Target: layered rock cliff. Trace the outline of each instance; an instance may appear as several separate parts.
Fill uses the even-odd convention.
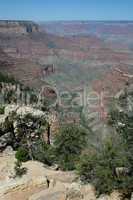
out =
[[[37,32],[39,28],[38,27],[36,24],[30,21],[12,21],[4,20],[0,20],[0,33],[17,34],[26,34],[34,32]]]

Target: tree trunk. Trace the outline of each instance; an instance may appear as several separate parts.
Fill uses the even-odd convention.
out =
[[[47,132],[47,144],[51,145],[50,144],[50,125],[48,123]]]

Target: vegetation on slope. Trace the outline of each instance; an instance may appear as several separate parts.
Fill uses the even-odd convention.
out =
[[[46,164],[49,165],[57,164],[60,169],[65,170],[76,170],[80,178],[83,183],[92,183],[96,188],[98,195],[104,193],[110,193],[114,190],[118,190],[124,194],[124,195],[129,197],[133,189],[132,185],[133,181],[133,137],[132,133],[133,125],[133,108],[131,111],[131,102],[127,101],[129,98],[132,99],[132,92],[130,95],[126,92],[124,96],[119,98],[117,102],[119,106],[114,106],[109,115],[109,125],[113,127],[115,132],[114,136],[105,139],[100,146],[96,147],[90,146],[90,141],[92,137],[93,132],[86,131],[83,127],[71,124],[60,127],[60,129],[54,137],[52,144],[47,144],[44,139],[44,135],[47,129],[47,123],[45,119],[41,117],[37,118],[27,114],[24,118],[17,117],[13,114],[10,118],[6,118],[5,125],[1,127],[1,134],[3,135],[8,132],[12,135],[13,139],[12,142],[14,143],[9,142],[9,145],[13,145],[13,149],[17,150],[16,157],[18,161],[16,164],[16,175],[20,176],[25,172],[21,167],[21,162],[24,162],[28,160],[37,160]],[[5,81],[10,81],[10,77],[9,80],[6,76]],[[16,126],[14,130],[14,120],[16,124]],[[4,112],[2,107],[0,113]],[[117,109],[121,106],[122,110]],[[3,75],[1,79],[4,80]],[[130,106],[130,112],[128,109]]]
[[[20,82],[16,80],[15,79],[15,78],[8,75],[4,74],[0,72],[0,83],[3,83],[1,82],[6,83],[10,83],[15,84]]]
[[[104,142],[102,148],[99,152],[95,149],[94,149],[90,151],[84,152],[81,154],[79,162],[77,166],[77,170],[79,175],[80,175],[81,179],[84,183],[92,183],[95,187],[97,191],[98,194],[110,193],[114,190],[121,190],[125,189],[125,185],[127,181],[127,177],[124,177],[123,174],[119,176],[116,172],[116,169],[128,167],[127,166],[128,161],[127,160],[125,151],[123,151],[122,146],[123,145],[118,144],[116,145],[112,139],[112,138]]]
[[[88,141],[86,130],[80,127],[79,127],[72,125],[68,125],[70,126],[66,126],[60,129],[59,133],[56,135],[54,143],[55,150],[55,154],[57,159],[57,163],[58,163],[61,169],[66,170],[71,170],[75,169],[77,163],[79,159],[79,155],[80,155],[82,150],[87,146],[87,139]]]

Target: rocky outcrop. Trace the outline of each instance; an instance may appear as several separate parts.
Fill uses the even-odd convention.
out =
[[[122,200],[123,199],[121,194],[117,191],[112,192],[110,195],[102,195],[96,200]]]
[[[0,172],[0,177],[3,176],[0,180],[0,199],[4,199],[5,200],[9,199],[12,200],[16,200],[16,198],[19,194],[19,200],[26,200],[31,196],[38,197],[42,194],[43,196],[45,191],[47,196],[52,198],[50,200],[56,195],[59,197],[61,193],[63,198],[64,194],[65,188],[67,185],[71,185],[75,178],[75,174],[72,172],[65,172],[52,170],[43,164],[36,161],[29,161],[25,163],[23,163],[23,167],[27,168],[27,173],[21,178],[15,178],[15,179],[11,176],[13,173],[15,158],[14,160],[14,155],[8,155],[7,156],[5,152],[1,155]],[[41,194],[34,189],[41,188]],[[49,191],[53,191],[52,195]],[[17,196],[13,197],[14,193]],[[31,191],[30,195],[29,191]]]
[[[42,191],[36,194],[34,194],[28,199],[31,200],[39,200],[43,199],[52,200],[96,200],[95,192],[92,186],[91,185],[83,186],[77,183],[67,184],[65,184],[61,182],[56,182],[55,186],[50,188],[47,190]]]
[[[52,200],[65,200],[66,198],[65,187],[63,183],[59,182],[57,182],[55,187],[51,187],[46,190],[44,190],[38,193],[31,195],[28,200],[39,200],[43,199]]]
[[[4,148],[12,143],[12,133],[9,132],[5,134],[0,137],[0,149],[4,149]]]
[[[41,185],[45,186],[46,189],[47,187],[47,181],[46,177],[45,177],[29,178],[25,177],[21,179],[14,179],[8,182],[1,182],[0,185],[0,197],[2,197],[6,194],[20,190],[28,189],[29,188],[34,186],[38,187],[39,186],[43,186]]]
[[[51,200],[122,200],[119,193],[115,191],[109,195],[102,195],[98,198],[96,198],[96,192],[94,187],[90,184],[84,185],[77,181],[78,182],[74,181],[78,179],[74,172],[65,172],[52,170],[47,166],[43,166],[45,165],[41,163],[36,161],[29,161],[25,163],[23,163],[23,167],[27,168],[27,173],[21,178],[12,178],[11,176],[13,173],[15,159],[13,154],[11,155],[7,155],[5,151],[4,153],[1,157],[0,170],[0,177],[3,175],[2,179],[0,179],[0,199],[3,200],[16,200],[17,198],[20,200],[44,200],[42,199]]]
[[[0,23],[0,33],[13,34],[26,34],[34,32],[37,32],[38,30],[38,25],[37,25],[34,23],[30,21],[15,21],[1,20]]]
[[[58,117],[56,112],[49,112],[40,110],[37,106],[35,109],[32,105],[27,106],[25,105],[8,104],[4,106],[4,114],[0,114],[0,151],[2,151],[8,146],[12,146],[14,150],[15,149],[20,146],[27,146],[29,142],[29,141],[35,144],[39,139],[43,139],[46,143],[51,142],[58,129]],[[42,130],[42,134],[40,135],[38,130]],[[23,140],[26,141],[27,144],[24,144]]]
[[[25,137],[28,138],[30,137],[33,140],[37,140],[39,137],[37,131],[40,126],[43,128],[45,129],[45,125],[44,127],[41,126],[41,120],[43,123],[48,121],[48,114],[38,109],[34,109],[33,107],[27,106],[12,105],[8,105],[6,106],[5,107],[4,114],[0,116],[0,132],[1,130],[0,137],[0,150],[3,151],[8,145],[14,147],[12,148],[16,148],[21,142],[21,139]]]
[[[47,190],[39,192],[40,193],[34,194],[28,199],[31,200],[40,200],[44,199],[51,200],[122,200],[122,197],[120,193],[116,191],[113,192],[109,195],[102,195],[98,198],[96,198],[96,194],[95,189],[91,184],[86,185],[82,185],[79,183],[74,182],[70,184],[66,184],[59,182],[58,182],[52,187],[47,189]]]

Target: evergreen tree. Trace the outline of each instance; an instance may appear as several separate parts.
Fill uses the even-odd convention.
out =
[[[87,143],[87,135],[86,130],[80,127],[76,127],[75,125],[68,125],[60,129],[59,133],[56,135],[54,144],[57,161],[60,167],[64,170],[71,170],[75,169],[75,165],[79,158],[81,151],[86,147]]]

